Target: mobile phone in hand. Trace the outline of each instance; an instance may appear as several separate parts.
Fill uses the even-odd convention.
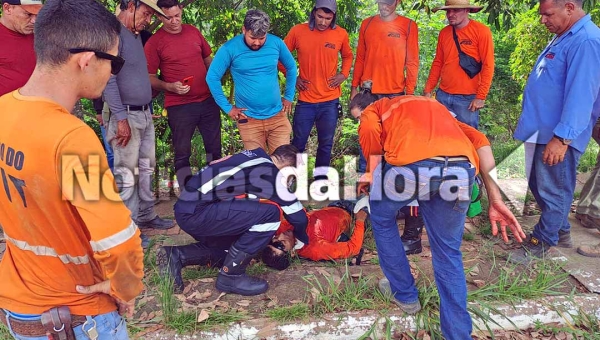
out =
[[[193,83],[194,77],[195,76],[191,76],[187,77],[182,80],[182,84],[188,86],[190,86],[191,87]]]

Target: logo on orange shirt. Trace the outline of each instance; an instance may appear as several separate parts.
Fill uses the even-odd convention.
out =
[[[400,33],[395,32],[391,32],[386,36],[394,38],[401,38],[401,37]]]
[[[325,48],[336,49],[336,45],[334,43],[326,42],[325,44]]]
[[[462,45],[473,45],[472,41],[467,39],[463,40],[461,40],[460,43]]]

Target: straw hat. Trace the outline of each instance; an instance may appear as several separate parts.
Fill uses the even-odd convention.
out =
[[[166,16],[162,10],[157,5],[157,0],[140,0],[140,2],[155,10],[156,14],[161,15],[166,17]],[[120,3],[118,3],[115,10],[115,15],[117,16],[121,13],[120,7]]]
[[[470,5],[470,0],[446,0],[444,6],[439,7],[432,10],[434,12],[436,12],[440,10],[457,9],[469,9],[471,13],[476,13],[482,10],[483,6]]]

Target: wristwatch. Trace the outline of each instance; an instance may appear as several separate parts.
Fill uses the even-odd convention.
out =
[[[570,145],[572,141],[571,139],[567,139],[560,137],[556,135],[554,135],[554,139],[555,138],[560,141],[563,145]]]

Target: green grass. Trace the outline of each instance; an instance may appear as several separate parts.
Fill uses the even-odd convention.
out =
[[[271,270],[262,262],[258,262],[248,267],[247,268],[246,273],[250,276],[259,276],[265,274]]]
[[[569,315],[573,322],[571,322],[565,318],[567,325],[565,326],[557,326],[553,324],[547,325],[536,320],[535,329],[541,332],[545,336],[561,334],[568,334],[577,339],[592,340],[600,339],[600,320],[595,315],[586,313],[580,310],[578,314],[574,315],[570,314]]]
[[[214,310],[209,312],[210,314],[208,319],[199,324],[196,324],[197,317],[194,318],[193,323],[198,326],[198,329],[205,330],[213,328],[220,325],[228,325],[232,323],[243,321],[247,317],[247,313],[234,310],[222,311],[218,310]]]
[[[468,232],[463,234],[463,240],[468,241],[473,241],[475,239],[475,235],[472,233]]]
[[[596,142],[592,139],[589,143],[583,155],[581,156],[578,168],[578,172],[586,172],[591,171],[594,167],[596,163],[598,153],[600,148]]]
[[[7,328],[3,325],[5,324],[0,323],[0,339],[12,339],[12,337],[9,332]]]
[[[312,313],[316,315],[322,315],[326,313],[341,312],[353,310],[361,310],[368,309],[377,310],[387,306],[390,302],[389,298],[380,293],[378,289],[374,288],[374,283],[372,277],[365,276],[361,276],[357,278],[352,278],[347,265],[346,270],[340,279],[338,284],[333,275],[325,276],[325,282],[321,283],[314,274],[302,278],[309,284],[308,290],[313,296]]]
[[[198,267],[184,269],[182,272],[182,278],[185,280],[192,280],[206,278],[210,278],[217,277],[219,270],[218,268],[215,268],[203,266],[196,266]]]
[[[165,324],[170,328],[176,330],[178,334],[183,334],[190,333],[196,330],[197,326],[196,319],[197,321],[197,313],[193,312],[177,312],[179,313],[174,313],[170,316],[168,320],[165,320]]]
[[[280,322],[288,322],[301,319],[304,319],[310,316],[311,308],[308,304],[303,303],[299,303],[291,306],[277,307],[266,312],[266,316]]]

